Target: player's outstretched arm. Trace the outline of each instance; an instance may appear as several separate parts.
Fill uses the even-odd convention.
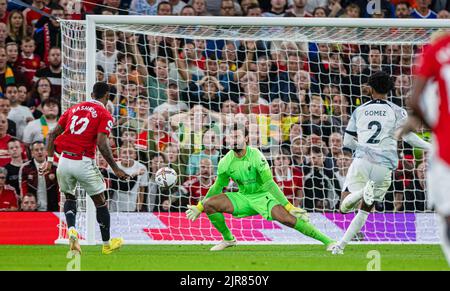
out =
[[[41,175],[45,175],[49,173],[51,171],[51,167],[52,167],[55,148],[54,142],[56,138],[64,132],[64,128],[59,124],[57,124],[55,128],[49,132],[48,136],[47,137],[47,150],[48,156],[47,160],[39,170],[39,171]]]
[[[102,132],[101,132],[97,134],[97,145],[99,149],[100,152],[111,168],[116,176],[120,179],[124,180],[128,180],[130,177],[121,169],[120,169],[115,161],[109,144],[109,140],[107,134]]]
[[[263,166],[263,168],[260,172],[260,176],[263,183],[262,186],[264,190],[272,194],[279,203],[292,215],[303,220],[308,221],[307,213],[304,209],[296,207],[290,203],[287,199],[284,194],[274,180],[272,173],[268,165],[266,160],[265,162],[268,166]]]
[[[188,205],[188,210],[186,211],[186,215],[189,220],[195,221],[200,215],[203,211],[204,210],[203,203],[207,199],[222,193],[223,188],[228,185],[229,181],[229,179],[228,175],[224,172],[225,173],[218,174],[216,181],[214,183],[208,191],[207,194],[204,199],[203,199],[196,205]]]
[[[423,140],[414,133],[412,132],[410,132],[403,136],[403,140],[409,144],[414,147],[420,148],[425,150],[429,150],[431,149],[431,145],[430,143]]]

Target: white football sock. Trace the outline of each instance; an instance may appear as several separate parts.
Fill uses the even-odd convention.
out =
[[[361,210],[359,210],[357,214],[352,221],[345,233],[339,244],[341,248],[345,248],[346,245],[350,242],[352,238],[354,238],[364,225],[368,217],[369,213],[365,211]]]
[[[362,199],[363,195],[363,189],[354,193],[351,193],[345,197],[345,198],[341,203],[340,209],[342,213],[347,213],[355,209],[358,205],[358,203],[357,202]]]
[[[441,247],[446,258],[448,264],[450,267],[450,239],[448,236],[448,226],[445,218],[444,217],[440,217],[441,231],[440,235],[441,239]]]

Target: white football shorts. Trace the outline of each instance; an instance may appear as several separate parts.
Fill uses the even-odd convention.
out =
[[[392,170],[386,167],[372,163],[363,159],[355,158],[349,168],[344,184],[343,188],[343,192],[348,192],[355,193],[363,189],[366,185],[369,180],[374,181],[374,200],[379,202],[383,201],[384,197],[390,186],[392,181]]]
[[[59,159],[57,171],[56,171],[60,192],[75,195],[75,190],[78,182],[80,187],[86,191],[88,195],[93,196],[102,193],[106,190],[106,185],[102,175],[96,165],[94,160],[85,156],[80,160],[67,159],[63,153]]]

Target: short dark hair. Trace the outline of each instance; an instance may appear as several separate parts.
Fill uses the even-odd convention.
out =
[[[368,81],[368,85],[379,94],[386,94],[391,90],[392,90],[394,86],[394,82],[389,74],[383,71],[377,71],[370,76]]]
[[[18,139],[16,138],[12,138],[6,143],[8,144],[12,142],[17,142],[21,143],[22,142]]]
[[[314,145],[310,147],[310,154],[316,153],[314,154],[320,154],[325,155],[325,151],[324,148],[319,146]]]
[[[404,1],[400,1],[402,2],[398,2],[396,6],[396,7],[400,5],[406,5],[408,9],[409,8],[412,6],[408,3],[410,2]]]
[[[48,98],[44,100],[43,100],[41,104],[42,107],[44,107],[44,106],[53,104],[58,106],[58,107],[60,106],[60,102],[57,99],[53,98]]]
[[[30,147],[30,149],[31,151],[36,144],[41,144],[45,145],[43,141],[41,140],[37,140],[33,142],[32,142],[29,147]]]
[[[98,82],[94,84],[93,90],[92,94],[93,93],[95,99],[100,99],[105,97],[110,91],[110,87],[107,83],[103,82]]]
[[[5,93],[6,92],[8,87],[15,87],[17,89],[18,88],[17,84],[13,83],[9,83],[11,84],[6,84],[4,88]]]

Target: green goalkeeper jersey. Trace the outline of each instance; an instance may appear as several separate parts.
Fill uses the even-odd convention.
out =
[[[241,193],[246,194],[259,193],[263,191],[262,186],[264,182],[262,181],[261,174],[265,171],[271,171],[267,161],[263,155],[258,149],[248,146],[247,146],[245,155],[241,158],[236,157],[233,151],[230,151],[219,161],[217,174],[220,185],[227,186],[230,178],[237,184]]]
[[[278,202],[284,206],[289,203],[283,193],[273,179],[272,173],[268,163],[263,154],[258,149],[248,146],[246,148],[246,154],[240,158],[236,157],[234,151],[230,151],[219,161],[217,174],[217,178],[214,184],[208,192],[205,198],[208,198],[221,193],[224,187],[226,187],[229,183],[230,178],[238,184],[240,194],[248,195],[266,192],[270,193]]]

